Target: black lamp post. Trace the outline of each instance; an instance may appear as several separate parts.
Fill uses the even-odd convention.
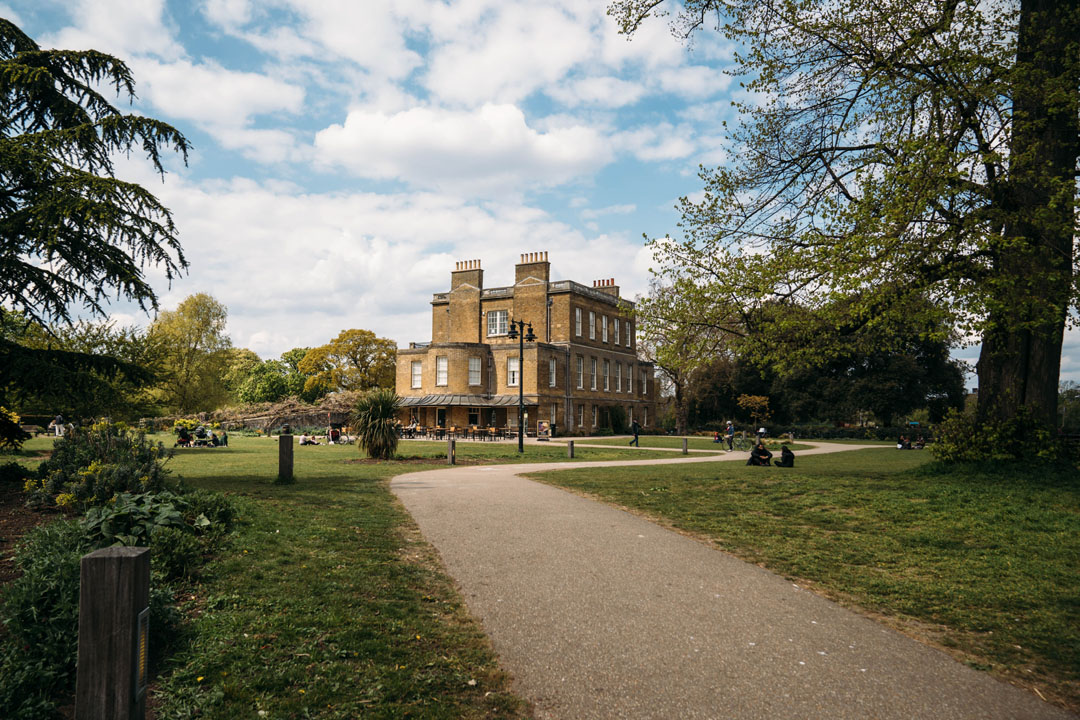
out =
[[[524,362],[523,353],[525,341],[534,342],[536,338],[531,324],[524,321],[511,320],[508,335],[508,339],[519,339],[519,365],[518,370],[519,404],[518,451],[523,454],[524,450],[523,438],[525,429],[524,424],[523,379],[523,368]]]

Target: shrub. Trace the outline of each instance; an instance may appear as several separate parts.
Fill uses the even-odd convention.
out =
[[[81,556],[95,548],[84,524],[76,520],[60,520],[29,531],[17,550],[15,562],[23,574],[6,587],[0,611],[7,633],[0,636],[0,706],[4,711],[3,717],[15,720],[29,720],[55,715],[56,699],[74,691],[77,654],[80,571]],[[172,589],[152,578],[150,591],[151,631],[150,645],[152,658],[159,659],[176,631],[179,615],[171,606],[173,595]]]
[[[52,455],[40,468],[40,481],[26,486],[31,501],[46,504],[56,504],[60,499],[79,510],[106,503],[120,492],[136,493],[157,492],[177,487],[177,483],[168,481],[168,471],[163,465],[172,455],[162,444],[147,440],[143,432],[132,430],[123,424],[102,422],[87,428],[74,428],[56,442]]]
[[[0,405],[0,451],[16,451],[20,449],[25,441],[31,438],[30,434],[24,431],[19,424],[20,416]]]
[[[400,400],[393,389],[376,388],[362,395],[358,401],[353,415],[352,424],[356,432],[359,444],[371,458],[386,460],[392,458],[396,451],[399,437],[396,421]]]
[[[177,497],[171,493],[148,493],[135,495],[124,493],[118,494],[113,502],[89,509],[82,522],[91,543],[96,547],[115,545],[136,546],[149,546],[153,531],[160,527],[184,528],[185,522],[178,506]]]
[[[76,520],[55,522],[30,530],[17,553],[15,561],[22,574],[5,589],[2,613],[8,634],[0,665],[0,707],[10,710],[10,717],[26,718],[47,716],[46,708],[52,709],[51,695],[73,688],[77,647],[80,557],[91,548],[83,529]]]
[[[1051,462],[1062,459],[1063,449],[1050,428],[1042,427],[1032,419],[1029,413],[1023,410],[1010,419],[1003,421],[978,422],[973,412],[962,412],[954,410],[947,415],[945,420],[937,426],[937,440],[930,448],[938,459],[947,462],[1004,462],[1022,460],[1026,462],[1036,461]]]
[[[186,506],[185,517],[188,524],[196,525],[196,519],[202,514],[211,524],[225,530],[230,530],[236,515],[236,507],[232,500],[222,493],[199,489],[189,492],[182,497]]]
[[[16,484],[20,486],[24,486],[27,480],[35,476],[36,472],[17,462],[10,461],[0,465],[0,485],[7,483]]]
[[[151,559],[153,567],[168,579],[177,579],[190,576],[201,563],[204,547],[192,533],[170,526],[160,525],[154,527],[151,532]]]

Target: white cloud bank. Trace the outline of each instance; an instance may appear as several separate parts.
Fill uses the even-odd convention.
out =
[[[395,113],[361,110],[350,111],[343,125],[334,125],[318,133],[315,140],[318,159],[326,165],[341,167],[358,176],[375,179],[400,179],[418,187],[436,188],[456,194],[494,192],[561,183],[596,170],[613,159],[612,147],[597,130],[581,125],[557,127],[542,133],[528,126],[523,112],[515,106],[488,104],[473,112],[418,108]]]

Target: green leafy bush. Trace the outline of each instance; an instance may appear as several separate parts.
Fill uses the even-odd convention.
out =
[[[5,717],[30,719],[50,716],[56,708],[52,698],[58,694],[71,691],[74,686],[77,649],[80,559],[91,547],[80,524],[72,519],[39,527],[29,532],[16,555],[16,565],[23,574],[6,587],[1,611],[7,633],[0,648],[0,707],[5,709]]]
[[[996,462],[1023,461],[1054,462],[1063,458],[1063,449],[1050,428],[1042,427],[1032,419],[1029,413],[1023,410],[1008,420],[996,422],[978,422],[973,412],[961,412],[953,410],[937,428],[937,440],[931,447],[936,458],[945,462]]]
[[[235,505],[229,497],[221,493],[201,489],[188,492],[183,496],[185,520],[189,525],[200,527],[199,517],[201,516],[209,522],[207,529],[214,529],[222,531],[227,531],[231,529],[237,513]]]
[[[74,428],[56,442],[52,456],[42,464],[40,480],[26,486],[32,502],[72,507],[81,510],[106,503],[120,492],[136,493],[157,492],[178,487],[178,483],[170,482],[165,464],[171,454],[162,443],[148,440],[143,432],[133,430],[121,423],[102,422],[87,428]]]
[[[0,451],[16,451],[20,449],[25,441],[31,438],[30,434],[24,431],[19,424],[20,416],[0,405]]]
[[[0,485],[7,483],[23,486],[28,479],[35,477],[36,472],[17,462],[10,461],[0,465]]]
[[[194,534],[172,526],[160,525],[153,528],[150,542],[152,566],[168,579],[177,579],[190,576],[202,562],[204,546]]]
[[[153,530],[162,527],[183,528],[185,524],[177,496],[164,492],[132,495],[127,493],[118,494],[113,502],[102,506],[90,508],[82,521],[89,539],[95,547],[104,547],[112,545],[139,546],[149,546]]]

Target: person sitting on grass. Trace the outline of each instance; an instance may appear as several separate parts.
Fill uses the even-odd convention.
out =
[[[302,434],[299,439],[299,443],[301,446],[308,445],[317,445],[319,444],[314,437],[310,437],[305,434]]]
[[[774,465],[778,467],[786,467],[790,468],[794,466],[794,454],[785,443],[781,448],[781,459],[774,460]]]
[[[750,457],[747,462],[747,466],[769,466],[772,453],[766,449],[763,442],[758,442],[752,451]]]
[[[181,446],[190,446],[192,441],[191,435],[186,427],[181,426],[177,432],[178,436],[176,445]]]

